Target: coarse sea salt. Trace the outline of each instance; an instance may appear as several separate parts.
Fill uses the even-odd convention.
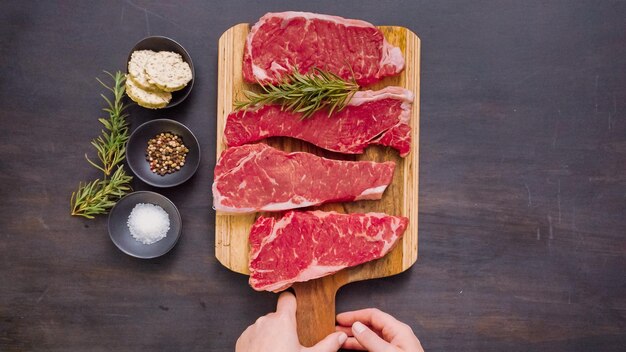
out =
[[[137,241],[147,245],[152,244],[166,237],[166,235],[170,227],[170,222],[168,213],[160,206],[148,203],[138,203],[132,210],[128,218],[127,224],[131,234]]]

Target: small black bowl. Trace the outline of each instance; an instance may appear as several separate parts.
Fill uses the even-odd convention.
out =
[[[167,198],[157,193],[146,191],[139,191],[128,194],[119,200],[110,212],[108,219],[108,229],[110,237],[114,244],[123,252],[131,256],[143,259],[148,259],[161,256],[170,251],[176,244],[180,236],[182,229],[182,220],[179,212],[176,206]],[[127,224],[128,218],[132,210],[139,203],[148,203],[160,206],[168,213],[170,222],[170,228],[166,235],[166,237],[154,243],[147,245],[140,242],[133,238]]]
[[[187,51],[177,42],[170,38],[162,36],[151,36],[143,39],[136,44],[128,55],[127,64],[130,60],[133,52],[139,50],[166,51],[176,52],[182,56],[183,60],[189,64],[192,74],[192,80],[181,90],[173,92],[171,101],[163,108],[167,108],[175,106],[179,104],[187,98],[193,87],[195,76],[194,66],[191,58]]]
[[[176,121],[168,119],[155,119],[147,122],[136,128],[129,138],[126,149],[126,156],[127,162],[130,168],[135,175],[144,182],[155,187],[170,187],[179,185],[191,178],[198,168],[200,161],[200,147],[198,141],[193,133],[184,125]],[[182,138],[183,143],[189,150],[186,156],[185,165],[179,170],[173,173],[162,176],[151,171],[149,163],[146,159],[146,153],[149,140],[161,132],[169,132],[178,135]]]

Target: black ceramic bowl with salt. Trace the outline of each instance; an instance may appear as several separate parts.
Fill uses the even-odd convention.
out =
[[[109,213],[108,222],[108,229],[110,237],[114,244],[123,252],[136,258],[147,259],[155,258],[163,255],[170,251],[176,244],[182,232],[182,220],[179,212],[176,206],[167,198],[155,192],[143,191],[137,191],[129,194],[119,200]],[[158,241],[151,244],[145,244],[135,239],[131,234],[128,224],[128,219],[134,207],[140,203],[151,204],[160,206],[168,215],[170,225],[165,237]]]

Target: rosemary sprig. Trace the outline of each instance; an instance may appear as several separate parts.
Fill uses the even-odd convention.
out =
[[[72,193],[72,211],[71,215],[82,216],[86,218],[93,219],[95,215],[104,214],[115,205],[116,200],[123,196],[131,190],[130,183],[132,180],[132,176],[127,175],[120,164],[110,178],[102,180],[98,179],[84,184],[80,183],[77,191]]]
[[[125,77],[122,73],[118,71],[115,76],[106,72],[114,81],[114,87],[109,87],[98,78],[96,78],[101,85],[114,94],[114,100],[113,102],[103,94],[100,95],[107,103],[108,107],[102,109],[109,114],[109,119],[99,118],[99,120],[104,126],[106,130],[101,130],[102,135],[90,142],[97,151],[98,158],[100,159],[101,165],[95,164],[85,153],[85,157],[90,164],[99,169],[107,176],[110,175],[114,167],[125,159],[125,152],[126,142],[129,136],[128,131],[128,124],[126,119],[129,115],[123,112],[127,107],[123,105],[122,101],[125,91]]]
[[[236,101],[234,105],[237,110],[265,104],[280,104],[282,108],[303,114],[302,119],[308,118],[316,112],[327,108],[329,117],[334,111],[341,111],[348,103],[354,94],[358,91],[359,87],[355,80],[345,81],[334,73],[316,68],[306,74],[301,74],[295,67],[293,72],[283,77],[282,83],[276,85],[272,84],[261,85],[262,92],[243,91],[246,100]]]
[[[98,118],[104,127],[99,137],[90,142],[97,152],[99,163],[93,161],[85,154],[87,161],[94,167],[103,172],[103,178],[84,183],[79,183],[78,189],[72,193],[70,201],[71,215],[92,219],[95,215],[104,214],[113,207],[116,201],[131,190],[130,184],[133,176],[127,175],[121,163],[124,161],[126,145],[129,136],[129,132],[127,119],[128,115],[124,112],[127,106],[122,103],[125,91],[125,75],[119,71],[114,75],[105,71],[114,81],[113,86],[109,86],[97,78],[98,82],[108,90],[112,92],[114,97],[112,101],[103,94],[101,95],[108,105],[102,110],[108,113],[108,118]]]

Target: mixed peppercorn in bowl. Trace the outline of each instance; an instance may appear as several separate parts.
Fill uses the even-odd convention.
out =
[[[147,122],[136,128],[129,138],[126,151],[128,165],[134,174],[145,183],[157,187],[171,187],[179,185],[191,178],[197,170],[200,160],[200,147],[197,139],[190,129],[179,122],[168,119],[155,119]]]

